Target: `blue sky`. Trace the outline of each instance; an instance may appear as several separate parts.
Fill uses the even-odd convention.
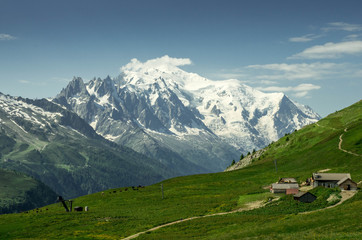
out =
[[[53,97],[75,76],[79,76],[86,80],[96,77],[117,76],[120,72],[120,67],[126,65],[133,57],[143,61],[168,55],[175,58],[189,58],[193,64],[181,68],[215,80],[234,78],[263,91],[283,91],[294,100],[310,106],[323,116],[350,105],[362,98],[362,1],[353,0],[345,1],[322,0],[306,1],[286,1],[254,0],[250,1],[174,0],[126,0],[112,1],[89,0],[85,1],[69,0],[55,1],[0,0],[0,92],[12,95],[32,98]]]

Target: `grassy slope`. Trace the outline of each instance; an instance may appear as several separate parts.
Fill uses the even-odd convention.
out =
[[[109,188],[123,185],[153,183],[170,176],[175,176],[173,172],[169,171],[161,164],[156,160],[150,159],[127,148],[126,148],[87,138],[73,131],[66,128],[60,128],[58,136],[53,139],[45,141],[38,140],[36,135],[32,135],[24,132],[19,133],[5,126],[1,126],[0,133],[0,168],[9,169],[24,173],[37,179],[43,182],[49,186],[60,195],[67,197],[72,197],[79,196]]]
[[[52,205],[38,213],[34,211],[26,214],[13,214],[0,217],[0,238],[57,238],[114,239],[131,235],[158,225],[188,217],[232,210],[238,208],[242,203],[243,195],[266,192],[263,188],[280,177],[296,177],[300,181],[304,180],[317,170],[330,168],[332,172],[350,172],[354,180],[358,182],[362,179],[361,157],[348,154],[338,150],[339,137],[347,127],[342,148],[360,154],[362,133],[360,127],[362,123],[362,101],[348,108],[330,115],[316,124],[308,126],[288,136],[269,146],[267,152],[251,165],[246,168],[232,172],[198,175],[175,178],[162,182],[164,189],[165,199],[161,199],[160,185],[156,184],[137,190],[119,191],[120,189],[106,191],[104,195],[97,193],[75,199],[75,205],[89,206],[90,212],[67,213],[57,204]],[[296,214],[297,212],[312,207],[304,205],[294,205],[287,199],[280,202],[281,206],[270,206],[248,212],[199,219],[163,228],[149,234],[141,235],[140,238],[153,239],[192,238],[203,239],[237,239],[249,237],[276,238],[293,239],[297,237],[307,238],[336,239],[346,238],[355,239],[362,238],[362,228],[358,223],[362,221],[362,196],[359,192],[355,197],[335,208],[305,215]],[[278,159],[278,173],[275,172],[273,159]],[[285,211],[280,209],[290,209]]]
[[[3,213],[15,212],[20,211],[32,209],[38,206],[43,206],[50,203],[54,202],[57,196],[51,189],[38,181],[32,178],[21,173],[16,172],[3,169],[0,169],[0,214]]]

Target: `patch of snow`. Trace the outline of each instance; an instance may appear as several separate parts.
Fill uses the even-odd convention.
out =
[[[106,134],[108,135],[103,135],[103,137],[111,141],[115,141],[119,136],[114,136],[110,134]]]
[[[109,105],[111,104],[109,102],[110,94],[107,94],[102,97],[98,98],[98,104],[102,106]]]
[[[89,124],[94,130],[95,130],[98,123],[98,117],[96,117],[94,121]]]

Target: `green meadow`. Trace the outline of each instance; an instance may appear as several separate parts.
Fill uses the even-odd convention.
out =
[[[247,203],[255,201],[264,201],[267,205],[257,209],[223,215],[200,218],[172,225],[140,235],[137,239],[362,239],[362,196],[360,192],[342,204],[328,209],[323,208],[337,203],[338,199],[331,202],[327,201],[330,195],[339,195],[339,189],[316,188],[311,190],[318,198],[311,204],[297,202],[290,196],[277,195],[281,198],[276,201],[268,202],[269,198],[277,197],[269,193],[268,186],[282,177],[294,177],[301,183],[313,173],[323,169],[332,169],[328,172],[349,172],[356,183],[362,181],[362,130],[362,101],[333,114],[315,124],[310,125],[292,133],[269,145],[263,155],[245,168],[236,171],[187,176],[174,178],[143,188],[117,188],[73,199],[73,206],[89,206],[89,212],[65,212],[64,208],[58,203],[23,213],[0,215],[0,239],[120,239],[163,224],[191,217],[231,211],[244,207]],[[343,134],[342,148],[358,155],[354,155],[338,150],[339,138]],[[277,161],[277,172],[273,160]],[[163,199],[161,189],[161,183],[163,187]]]

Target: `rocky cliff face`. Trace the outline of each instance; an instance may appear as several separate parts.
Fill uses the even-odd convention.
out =
[[[166,56],[161,58],[152,60],[142,63],[135,59],[121,69],[122,73],[117,78],[93,79],[86,83],[80,78],[74,78],[69,84],[53,101],[62,105],[75,112],[89,123],[97,133],[110,140],[155,158],[183,174],[202,172],[211,172],[223,170],[234,159],[238,159],[240,154],[263,147],[287,133],[318,120],[319,116],[308,107],[295,103],[282,93],[263,93],[243,84],[236,80],[212,81],[193,73],[186,72],[178,67],[179,62]]]

